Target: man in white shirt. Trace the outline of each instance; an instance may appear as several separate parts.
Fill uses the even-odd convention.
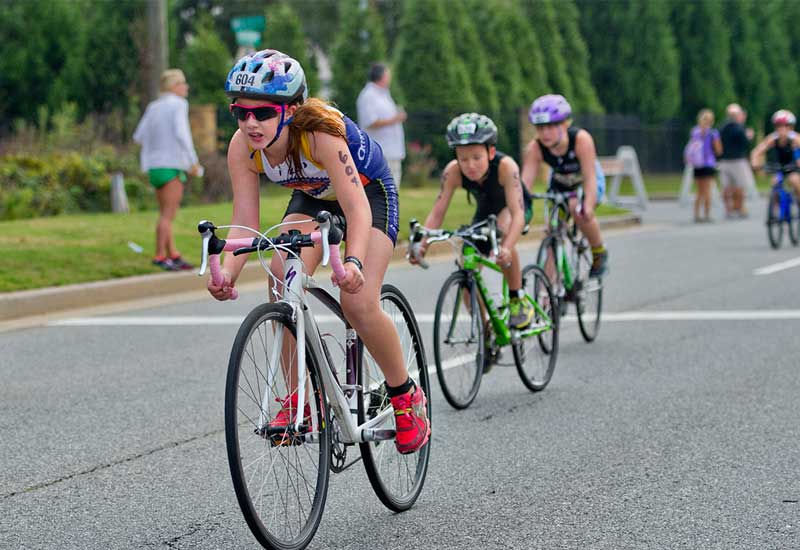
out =
[[[361,91],[357,99],[357,124],[366,131],[369,136],[379,143],[381,147],[397,186],[400,186],[402,171],[402,160],[405,156],[404,132],[402,123],[406,120],[407,116],[404,110],[396,105],[390,94],[391,72],[385,64],[376,63],[371,66],[369,74],[369,81]]]

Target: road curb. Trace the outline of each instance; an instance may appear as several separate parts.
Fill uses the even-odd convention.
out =
[[[160,296],[190,292],[204,289],[206,279],[197,276],[195,272],[183,272],[179,273],[162,273],[143,275],[110,280],[0,294],[0,322],[68,310],[97,306],[111,303],[147,299]],[[599,218],[600,227],[610,229],[641,224],[641,217],[636,214],[627,214]],[[264,273],[258,261],[251,261],[246,265],[239,278],[238,283],[243,284],[264,279]],[[392,262],[405,262],[407,242],[399,242],[392,257]],[[521,243],[541,240],[542,229],[532,231],[521,239]],[[450,246],[438,246],[430,248],[428,255],[436,255],[451,253]]]

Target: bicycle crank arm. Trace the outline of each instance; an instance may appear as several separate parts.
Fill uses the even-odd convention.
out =
[[[361,433],[361,438],[363,442],[380,441],[393,440],[396,436],[396,431],[392,429],[364,429]]]

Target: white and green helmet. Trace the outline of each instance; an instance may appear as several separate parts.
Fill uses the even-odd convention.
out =
[[[497,140],[497,128],[493,121],[487,116],[476,113],[464,113],[454,118],[447,126],[446,137],[449,147],[453,148],[460,145],[482,144],[487,145],[494,145]]]

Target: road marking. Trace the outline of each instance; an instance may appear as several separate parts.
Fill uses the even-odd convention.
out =
[[[760,268],[754,270],[753,273],[755,275],[766,275],[782,271],[788,269],[800,266],[800,258],[794,258],[796,259],[789,260],[782,262],[770,265]]]
[[[740,321],[773,320],[800,320],[800,310],[729,310],[703,311],[691,310],[610,312],[602,314],[601,322],[677,321]],[[105,317],[78,317],[52,321],[48,326],[76,326],[80,327],[103,326],[196,326],[221,325],[238,326],[244,320],[243,316],[109,316]],[[420,324],[432,324],[434,315],[430,313],[417,314],[417,319]],[[336,322],[338,318],[332,315],[319,315],[315,317],[319,324]],[[562,320],[575,321],[575,315],[568,315]]]

